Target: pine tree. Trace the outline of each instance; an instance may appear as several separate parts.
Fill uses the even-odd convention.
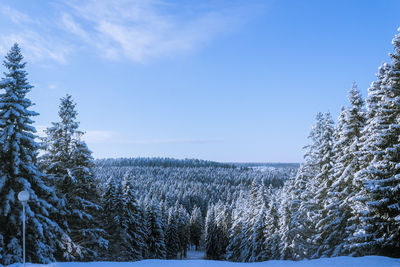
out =
[[[127,232],[127,223],[123,215],[124,207],[123,209],[124,202],[122,196],[122,190],[121,185],[115,179],[111,179],[108,184],[108,187],[103,197],[104,202],[102,205],[104,208],[104,215],[103,219],[106,231],[108,232],[107,239],[110,241],[107,251],[106,259],[110,260],[119,261],[124,261],[128,255],[130,237]]]
[[[180,250],[180,243],[177,226],[177,220],[175,217],[175,213],[174,209],[171,208],[169,211],[168,221],[167,226],[167,228],[165,236],[166,254],[166,258],[168,259],[172,259],[177,258],[178,253]]]
[[[189,224],[190,232],[190,239],[191,243],[195,245],[195,249],[198,250],[203,232],[204,225],[203,218],[200,208],[196,206],[195,206],[192,211],[190,218],[190,226]]]
[[[35,131],[31,117],[39,114],[28,109],[34,104],[26,96],[32,87],[27,80],[27,73],[24,69],[25,65],[19,46],[15,43],[6,56],[4,63],[7,71],[0,83],[0,87],[3,91],[0,97],[0,161],[2,162],[0,172],[0,241],[1,247],[0,264],[8,265],[13,263],[22,261],[22,238],[21,234],[22,216],[22,208],[17,198],[17,194],[23,190],[27,190],[31,196],[26,206],[26,255],[27,261],[44,263],[54,261],[54,255],[62,235],[64,234],[61,228],[52,220],[51,215],[57,214],[57,206],[61,204],[52,187],[47,186],[45,177],[38,169],[36,163],[39,146],[35,141]]]
[[[100,205],[97,204],[99,197],[93,172],[94,163],[90,151],[85,142],[81,140],[82,132],[78,130],[79,124],[76,120],[77,112],[75,109],[76,105],[72,100],[72,96],[68,95],[61,99],[59,114],[61,121],[52,124],[54,125],[46,130],[47,136],[44,141],[45,154],[41,158],[42,167],[46,173],[51,176],[57,189],[57,192],[63,196],[67,211],[64,216],[58,219],[66,231],[70,232],[70,236],[74,244],[78,245],[79,250],[67,251],[63,252],[70,257],[85,260],[95,259],[99,252],[107,246],[107,242],[104,238],[105,232],[99,225],[99,215],[102,209]]]
[[[190,234],[189,229],[189,222],[190,218],[189,215],[182,205],[181,205],[176,209],[177,213],[177,229],[179,238],[180,250],[180,258],[186,258],[187,256],[187,250],[189,243]]]
[[[232,225],[229,231],[229,243],[226,250],[226,259],[230,261],[237,261],[235,262],[242,261],[245,257],[244,252],[241,248],[245,241],[246,236],[244,234],[246,226],[245,223],[245,217],[247,204],[247,200],[243,196],[243,192],[240,192],[239,197],[235,204],[232,214]]]
[[[292,260],[296,259],[296,257],[293,244],[294,240],[294,233],[295,233],[292,222],[295,212],[298,207],[298,201],[294,201],[294,178],[291,178],[285,182],[285,184],[279,193],[280,193],[279,200],[280,204],[278,212],[280,217],[279,220],[279,234],[280,238],[279,247],[280,255],[279,259],[283,260],[288,259]]]
[[[326,216],[321,221],[321,229],[324,233],[325,237],[321,245],[322,256],[338,256],[347,254],[347,239],[349,234],[349,230],[353,227],[351,219],[352,213],[352,204],[350,200],[359,192],[359,188],[355,186],[354,175],[359,169],[358,157],[359,153],[359,139],[361,136],[361,132],[365,124],[365,118],[364,103],[355,83],[349,93],[348,98],[350,102],[350,108],[342,110],[338,120],[338,125],[335,130],[334,158],[335,168],[334,166],[333,182],[330,187],[327,204],[324,208]]]
[[[318,248],[312,256],[314,258],[319,258],[327,248],[323,241],[325,240],[327,233],[324,229],[325,223],[325,219],[327,215],[327,211],[325,208],[328,204],[327,202],[330,188],[333,182],[333,161],[334,157],[333,148],[333,122],[331,118],[330,113],[326,113],[322,120],[322,130],[319,142],[319,145],[316,150],[318,157],[316,165],[318,171],[316,176],[312,179],[316,190],[315,195],[312,201],[315,206],[314,210],[310,210],[312,220],[311,220],[315,233],[312,243]]]
[[[142,225],[144,220],[142,216],[141,208],[136,199],[131,181],[132,177],[127,173],[122,180],[122,192],[123,208],[122,215],[126,223],[126,233],[129,239],[127,240],[128,254],[125,259],[129,261],[142,259],[142,252],[145,248],[146,244]]]
[[[259,262],[267,260],[268,258],[267,252],[265,247],[266,245],[266,239],[265,230],[264,230],[267,225],[266,217],[267,215],[267,211],[265,206],[263,206],[260,211],[258,215],[256,217],[256,222],[254,226],[253,232],[253,236],[251,238],[253,243],[253,247],[252,254],[249,261],[252,262]]]
[[[268,210],[266,210],[266,214],[264,234],[265,238],[265,255],[267,259],[272,260],[280,258],[279,245],[279,219],[278,206],[274,195],[270,186],[267,193],[269,197],[268,204]]]
[[[391,64],[386,67],[384,74],[381,80],[378,92],[374,92],[374,96],[381,96],[377,104],[377,111],[368,116],[368,127],[365,128],[365,141],[362,145],[366,155],[366,161],[363,167],[357,174],[357,180],[363,185],[362,196],[359,198],[364,208],[361,219],[363,228],[358,229],[356,233],[362,237],[357,245],[358,247],[362,247],[367,254],[373,253],[382,255],[399,256],[400,240],[400,144],[399,136],[400,132],[400,33],[393,38],[393,43],[395,52],[390,54],[391,60]]]
[[[147,203],[146,208],[147,230],[148,228],[146,244],[147,242],[147,252],[149,258],[158,259],[165,259],[166,255],[166,251],[164,238],[164,234],[162,230],[161,219],[161,214],[160,209],[157,203],[152,200]]]
[[[316,232],[317,224],[321,218],[321,199],[326,191],[325,187],[330,177],[331,170],[329,165],[331,157],[332,125],[329,114],[317,113],[315,126],[314,124],[308,137],[311,141],[311,144],[305,147],[306,151],[304,156],[305,162],[299,169],[293,183],[292,191],[291,191],[293,199],[292,203],[293,207],[293,217],[291,221],[292,231],[291,229],[292,242],[289,246],[293,247],[293,256],[295,260],[306,258],[310,258],[316,251],[317,245],[315,239],[320,239]]]

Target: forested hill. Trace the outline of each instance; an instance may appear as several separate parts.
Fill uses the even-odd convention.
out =
[[[115,158],[99,159],[95,160],[96,166],[100,166],[104,167],[108,166],[119,167],[179,167],[210,167],[231,168],[235,168],[235,164],[227,163],[221,163],[213,161],[204,160],[196,159],[178,159],[170,158],[154,157],[150,158],[138,157],[136,158]]]
[[[161,201],[169,207],[182,205],[188,213],[195,207],[200,207],[204,217],[210,204],[222,203],[229,205],[242,194],[247,195],[254,181],[267,187],[280,188],[291,177],[295,175],[297,171],[297,166],[287,165],[283,164],[278,167],[269,167],[265,169],[258,169],[256,165],[248,166],[222,163],[193,159],[186,159],[182,160],[167,158],[118,158],[116,159],[101,159],[95,161],[95,175],[98,180],[101,191],[105,191],[111,180],[118,182],[122,181],[125,177],[129,177],[133,185],[137,197],[142,202],[146,199],[153,199],[157,201]]]

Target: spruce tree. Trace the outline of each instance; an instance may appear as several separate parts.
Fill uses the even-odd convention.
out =
[[[61,205],[53,188],[46,185],[44,174],[37,169],[37,156],[39,145],[34,141],[36,129],[32,126],[33,122],[32,117],[39,114],[28,109],[34,104],[25,96],[32,88],[27,79],[27,73],[24,69],[26,64],[24,61],[18,44],[14,44],[6,56],[4,62],[7,71],[1,81],[0,86],[2,92],[0,96],[0,161],[2,162],[0,170],[0,242],[1,246],[0,253],[0,264],[8,265],[13,263],[22,261],[22,207],[17,198],[18,192],[25,190],[29,192],[30,198],[26,205],[26,259],[30,262],[48,263],[55,260],[54,254],[59,244],[63,231],[53,220],[50,216],[58,213],[57,206]]]
[[[366,250],[368,254],[377,254],[391,256],[400,256],[400,209],[399,205],[400,201],[400,129],[399,125],[400,121],[400,33],[393,38],[393,42],[395,52],[390,54],[391,62],[387,67],[381,81],[379,90],[381,97],[378,103],[378,110],[369,116],[368,126],[365,130],[365,140],[363,149],[367,155],[365,159],[369,160],[357,174],[357,178],[363,185],[363,189],[364,197],[359,198],[364,206],[363,215],[361,218],[364,228],[359,230],[358,234],[364,235],[364,242],[360,237],[358,247],[362,246]]]
[[[165,236],[166,254],[166,258],[169,259],[173,259],[177,258],[178,253],[180,250],[180,243],[177,226],[177,221],[174,209],[171,208],[169,211],[168,221],[167,226],[167,228]]]
[[[329,113],[325,113],[322,122],[322,130],[319,142],[319,145],[316,150],[318,158],[316,165],[318,171],[316,176],[313,178],[313,182],[316,192],[312,201],[316,208],[310,210],[312,220],[311,221],[315,232],[312,243],[318,248],[312,256],[314,258],[319,258],[327,248],[323,241],[326,237],[327,232],[324,231],[325,219],[327,215],[327,211],[325,208],[328,204],[329,191],[333,181],[333,161],[334,157],[333,144],[333,122]]]
[[[148,258],[159,259],[165,259],[166,255],[166,250],[164,237],[164,233],[162,229],[161,218],[161,212],[158,204],[153,200],[147,202],[146,206],[146,210],[147,228],[148,229],[146,242],[147,244],[147,248]]]
[[[195,206],[192,211],[190,218],[190,223],[189,227],[190,231],[190,239],[191,243],[195,245],[195,250],[198,250],[199,248],[204,226],[203,217],[200,209],[196,206]]]
[[[128,251],[128,255],[124,258],[129,261],[142,259],[142,252],[145,248],[146,244],[143,229],[143,225],[144,219],[142,216],[141,208],[136,199],[131,181],[132,177],[127,173],[122,180],[122,200],[123,210],[121,215],[126,222],[126,234],[128,237],[127,243]]]
[[[128,228],[127,222],[124,217],[124,202],[122,196],[122,191],[121,184],[116,181],[115,179],[111,179],[108,184],[108,188],[103,196],[104,203],[101,205],[104,207],[104,211],[103,219],[106,231],[108,232],[107,238],[109,241],[109,245],[107,249],[106,258],[107,260],[120,261],[124,261],[128,255],[129,251],[130,242],[129,242],[131,238],[127,232]]]
[[[351,219],[353,204],[351,200],[360,190],[354,181],[354,175],[359,169],[359,141],[365,122],[365,118],[364,103],[355,83],[353,86],[349,92],[348,97],[350,104],[350,108],[342,110],[338,120],[338,124],[335,130],[334,159],[335,168],[334,166],[333,182],[330,187],[327,204],[324,208],[326,216],[321,222],[321,229],[324,233],[325,237],[321,246],[322,252],[322,256],[338,256],[347,254],[347,239],[353,223]]]
[[[229,231],[229,243],[226,250],[226,259],[230,261],[236,261],[234,262],[242,261],[245,257],[244,252],[241,248],[242,244],[246,243],[246,237],[244,234],[244,229],[246,228],[245,221],[245,217],[247,204],[247,200],[243,196],[243,192],[240,192],[239,197],[235,204],[232,214],[232,225]]]
[[[78,130],[79,124],[76,120],[77,112],[75,109],[76,105],[73,101],[71,96],[67,95],[61,99],[59,114],[60,122],[54,122],[52,127],[48,128],[46,131],[47,136],[44,140],[43,144],[45,152],[41,159],[41,165],[47,175],[51,176],[57,189],[57,192],[63,196],[67,211],[64,216],[58,219],[66,231],[70,232],[70,236],[73,242],[78,246],[78,250],[70,252],[70,257],[86,260],[94,259],[98,254],[102,250],[107,246],[107,242],[104,238],[105,232],[99,225],[99,215],[103,209],[98,205],[99,197],[93,172],[94,163],[91,153],[86,144],[81,138],[84,133]]]

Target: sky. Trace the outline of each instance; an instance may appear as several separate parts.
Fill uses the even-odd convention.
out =
[[[226,162],[301,162],[303,158],[303,147],[308,144],[307,137],[317,112],[331,112],[335,120],[341,107],[348,105],[346,95],[355,80],[364,96],[380,64],[389,60],[388,55],[393,49],[391,41],[400,26],[400,1],[394,0],[377,1],[255,0],[170,1],[166,0],[81,0],[59,1],[1,0],[0,5],[0,56],[4,57],[13,43],[18,42],[27,62],[28,81],[35,86],[28,95],[36,104],[33,109],[40,113],[35,123],[39,133],[58,118],[59,99],[70,93],[77,104],[80,129],[86,132],[84,137],[95,158],[116,157],[157,157],[196,158]]]

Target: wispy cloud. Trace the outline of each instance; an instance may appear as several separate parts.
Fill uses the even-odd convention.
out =
[[[4,6],[0,7],[0,9],[1,15],[8,18],[13,22],[17,24],[28,23],[32,23],[33,21],[28,15],[15,9],[10,7],[11,6]]]
[[[175,139],[153,139],[139,140],[127,137],[123,137],[118,133],[113,131],[103,130],[88,130],[83,137],[86,142],[91,143],[123,144],[130,145],[141,145],[174,144],[201,144],[214,143],[218,140],[208,139],[197,138]]]
[[[167,12],[169,5],[159,1],[132,1],[120,0],[114,1],[96,0],[89,0],[84,3],[70,4],[72,11],[70,15],[63,14],[65,30],[77,35],[94,47],[106,57],[113,59],[127,58],[133,61],[141,62],[154,57],[161,57],[190,50],[209,40],[227,28],[228,24],[232,22],[232,18],[228,18],[221,10],[204,12],[185,19]],[[85,29],[76,21],[80,21],[86,25]]]
[[[244,20],[241,6],[227,4],[223,7],[219,7],[210,5],[204,9],[204,3],[191,2],[191,6],[158,0],[79,0],[70,1],[47,6],[49,14],[45,19],[36,14],[28,14],[7,6],[3,6],[0,10],[4,17],[15,24],[15,30],[8,32],[3,32],[0,38],[0,52],[4,53],[4,50],[9,48],[12,42],[19,42],[29,56],[33,59],[49,59],[61,63],[65,63],[70,55],[79,50],[85,49],[92,52],[101,57],[114,60],[127,60],[135,62],[144,62],[156,58],[168,57],[194,50],[225,32],[230,31],[240,22]]]

